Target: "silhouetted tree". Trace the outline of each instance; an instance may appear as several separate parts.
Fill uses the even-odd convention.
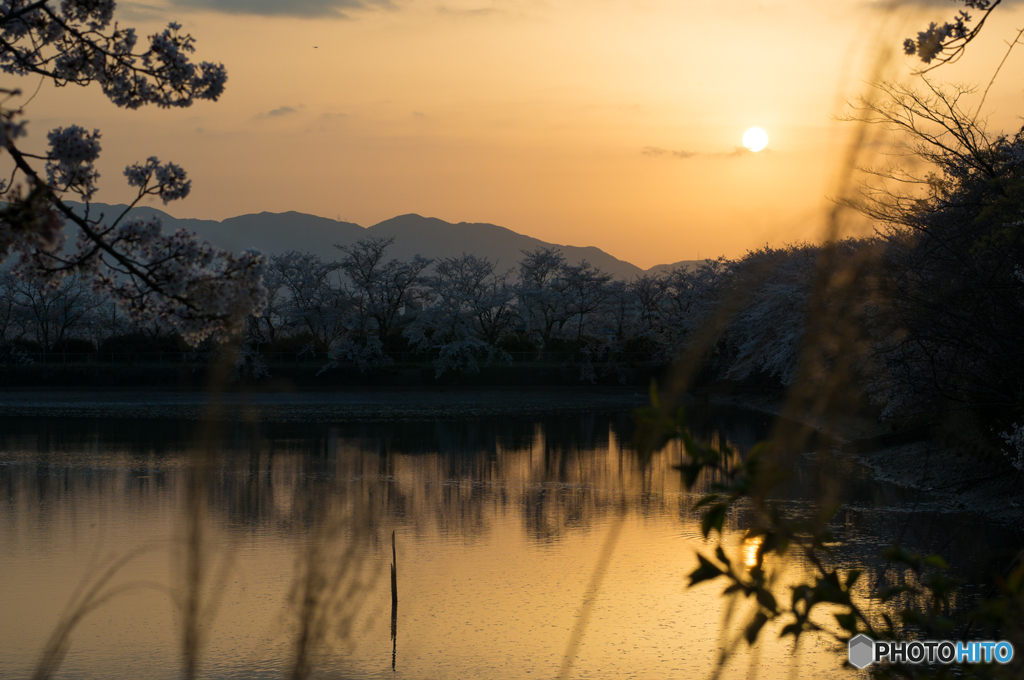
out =
[[[881,223],[888,246],[885,262],[892,301],[892,325],[878,351],[890,373],[882,396],[890,414],[970,407],[989,413],[1017,414],[1024,406],[1024,277],[1024,136],[1019,132],[1012,136],[990,136],[960,103],[968,91],[961,88],[945,90],[925,80],[925,91],[894,85],[881,86],[887,97],[881,104],[862,100],[858,116],[888,127],[907,136],[917,158],[927,162],[928,171],[923,173],[899,167],[875,171],[889,183],[868,187],[858,208]]]
[[[17,274],[39,290],[59,283],[60,279],[74,273],[110,295],[134,318],[172,328],[194,343],[214,333],[238,331],[247,315],[259,310],[262,300],[261,278],[265,261],[256,252],[234,255],[200,242],[188,232],[163,235],[159,219],[128,218],[127,209],[118,215],[103,215],[88,207],[97,189],[100,134],[72,124],[48,132],[49,148],[43,156],[23,152],[19,140],[28,133],[19,107],[9,108],[0,104],[0,146],[14,163],[11,181],[0,182],[0,262],[14,252],[19,258]],[[0,5],[0,68],[11,75],[39,76],[59,86],[98,83],[111,103],[131,110],[151,103],[163,107],[187,107],[197,100],[217,100],[223,91],[227,75],[222,65],[190,60],[195,41],[175,24],[150,37],[145,49],[138,49],[135,31],[113,23],[114,1],[66,0],[60,3],[11,0]],[[186,197],[191,185],[181,167],[152,158],[125,168],[128,183],[139,190],[129,209],[147,196],[157,196],[165,202]],[[77,243],[65,248],[64,223],[77,225]],[[84,214],[76,214],[62,198],[71,195],[86,203]],[[20,94],[17,90],[2,90],[10,99]]]
[[[416,256],[411,263],[395,259],[385,260],[385,253],[394,242],[394,237],[369,237],[349,246],[335,245],[345,256],[339,264],[350,285],[349,293],[357,320],[356,330],[375,333],[381,343],[385,343],[407,303],[419,300],[424,295],[422,271],[431,264],[431,260]]]
[[[582,260],[578,265],[563,264],[559,270],[560,288],[563,292],[565,323],[572,321],[576,331],[575,340],[578,345],[586,332],[593,332],[590,323],[595,313],[603,307],[610,294],[607,285],[611,279],[610,275]]]
[[[519,280],[516,286],[520,315],[528,333],[537,334],[544,346],[549,345],[554,332],[562,327],[568,318],[563,285],[560,279],[562,268],[565,262],[564,256],[556,249],[539,247],[532,251],[522,251],[524,257],[519,263]]]
[[[438,377],[447,370],[478,370],[480,364],[506,354],[498,347],[498,343],[511,326],[516,317],[512,302],[514,294],[507,280],[508,274],[495,274],[495,266],[487,259],[465,254],[460,257],[444,258],[436,264],[434,274],[425,279],[429,289],[430,304],[421,311],[405,333],[414,345],[439,352],[435,365]]]

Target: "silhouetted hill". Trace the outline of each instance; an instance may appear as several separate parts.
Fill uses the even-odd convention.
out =
[[[696,269],[704,260],[683,260],[676,263],[655,265],[645,271],[647,274],[656,275],[664,275],[678,268],[682,268],[688,271]]]
[[[395,236],[393,250],[398,258],[407,259],[417,254],[430,258],[457,256],[463,254],[486,255],[492,262],[496,262],[498,272],[516,267],[523,250],[532,250],[539,247],[556,247],[572,264],[585,259],[591,264],[619,278],[629,279],[643,272],[639,267],[616,258],[596,247],[581,247],[548,243],[493,224],[461,222],[455,225],[436,218],[426,218],[412,213],[386,220],[367,229],[368,234],[375,236]]]
[[[340,259],[341,254],[333,245],[350,245],[367,236],[395,237],[395,242],[389,252],[392,257],[406,260],[418,255],[433,259],[470,254],[489,258],[501,272],[514,268],[522,256],[521,251],[544,247],[558,248],[570,262],[575,263],[583,259],[618,278],[628,280],[643,273],[642,269],[592,246],[583,247],[548,243],[493,224],[460,222],[455,224],[414,214],[401,215],[366,228],[356,224],[297,212],[248,214],[222,220],[179,219],[153,207],[136,207],[131,215],[143,218],[159,217],[167,231],[184,228],[195,232],[213,245],[236,252],[251,248],[272,255],[294,250],[312,252],[329,261]],[[126,206],[93,203],[90,210],[110,216],[118,215]],[[659,265],[650,272],[689,263],[685,261],[671,265]],[[71,203],[80,211],[83,205]]]
[[[132,210],[132,216],[147,219],[155,216],[161,219],[165,231],[173,231],[182,228],[195,232],[215,246],[235,252],[240,252],[246,249],[255,249],[267,254],[278,254],[292,250],[309,251],[329,260],[337,259],[338,251],[332,245],[336,243],[354,243],[367,233],[360,225],[296,212],[251,214],[229,218],[222,221],[176,218],[161,210],[150,207],[137,207]],[[93,203],[91,209],[109,216],[119,215],[126,206]],[[81,204],[70,203],[77,209],[81,209]]]

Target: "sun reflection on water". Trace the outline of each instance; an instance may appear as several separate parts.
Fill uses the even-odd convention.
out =
[[[763,536],[759,535],[745,538],[742,546],[743,562],[747,568],[754,568],[757,564],[757,556],[758,550],[763,542]]]

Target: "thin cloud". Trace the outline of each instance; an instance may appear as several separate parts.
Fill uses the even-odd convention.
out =
[[[740,146],[736,146],[733,151],[724,153],[717,153],[712,155],[720,157],[739,157],[749,155],[755,153],[749,149],[745,147]]]
[[[493,7],[469,8],[466,9],[454,8],[442,5],[437,8],[437,12],[442,15],[451,17],[472,19],[485,18],[504,13]]]
[[[751,150],[741,146],[737,146],[730,152],[703,153],[684,150],[673,150],[660,147],[648,146],[641,149],[641,154],[650,157],[670,157],[683,160],[697,157],[716,158],[734,158],[747,156],[753,154]],[[764,149],[761,153],[767,153],[770,149]]]
[[[326,18],[347,19],[351,18],[350,13],[374,9],[393,9],[397,6],[391,0],[172,0],[173,6],[231,14],[245,14],[265,16],[287,16],[305,18]]]
[[[652,157],[669,156],[680,159],[686,159],[701,155],[697,152],[682,150],[672,150],[659,147],[649,146],[643,148],[641,152],[644,155]]]
[[[766,147],[759,151],[755,152],[743,146],[736,146],[733,151],[711,154],[707,154],[710,156],[724,158],[734,158],[751,156],[755,155],[766,155],[772,153],[772,148]]]
[[[259,119],[276,118],[291,115],[298,112],[297,108],[289,106],[282,106],[275,109],[257,114],[254,118]],[[300,104],[299,108],[302,108]]]
[[[167,13],[165,8],[137,2],[122,2],[117,4],[117,13],[119,19],[125,19],[133,21],[142,21],[163,19]]]

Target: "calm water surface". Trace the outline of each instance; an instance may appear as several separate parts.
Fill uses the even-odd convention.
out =
[[[437,398],[426,394],[345,397],[297,396],[292,403],[273,397],[274,409],[247,409],[239,402],[218,426],[195,420],[195,405],[140,398],[121,409],[70,396],[64,411],[27,398],[0,420],[0,678],[28,677],[61,617],[107,573],[101,594],[114,594],[77,623],[57,678],[180,678],[178,600],[184,591],[183,559],[194,460],[207,450],[215,457],[200,504],[204,554],[201,678],[286,678],[294,656],[296,623],[310,573],[332,585],[318,601],[326,612],[316,678],[552,678],[557,674],[582,611],[591,609],[573,663],[572,678],[686,678],[706,676],[722,643],[723,606],[716,583],[686,589],[686,575],[696,566],[695,551],[714,548],[701,538],[693,496],[683,492],[671,447],[643,466],[632,452],[629,399],[609,398],[567,405],[551,394],[506,396],[458,397],[460,407],[437,411]],[[780,498],[791,514],[813,513],[822,494],[846,499],[836,518],[832,565],[865,569],[870,588],[892,575],[876,554],[896,539],[912,549],[942,551],[970,578],[987,571],[1007,542],[1005,532],[927,498],[871,479],[856,461],[842,454],[799,455]],[[746,448],[767,434],[771,421],[763,414],[720,409],[694,416],[696,432]],[[733,659],[727,677],[790,678],[790,646],[777,643]],[[857,677],[840,665],[845,652],[808,641],[799,654],[798,678]],[[392,623],[389,569],[392,531],[396,535],[400,605]],[[726,541],[740,558],[746,517],[742,510],[729,517]],[[789,568],[794,580],[807,573],[805,564]],[[539,410],[521,407],[527,400],[547,406]]]

